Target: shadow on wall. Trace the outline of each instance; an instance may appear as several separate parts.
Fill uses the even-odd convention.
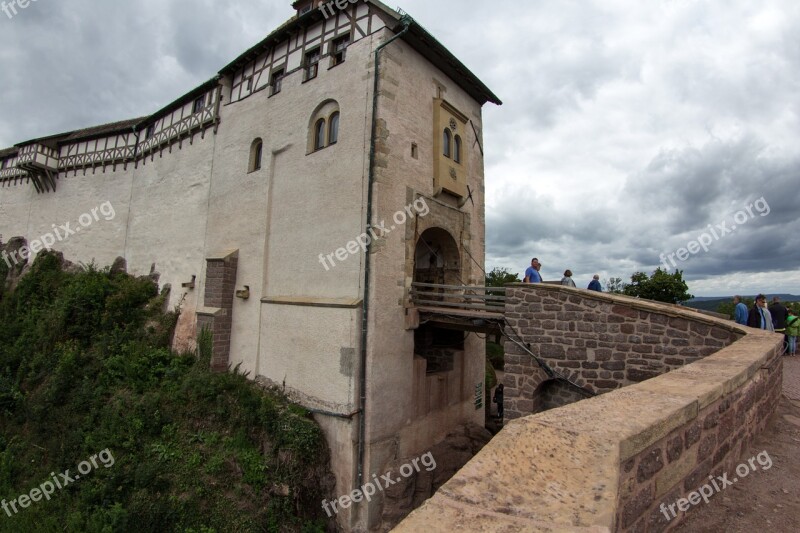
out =
[[[550,379],[541,383],[533,393],[533,413],[537,413],[560,407],[583,400],[587,397],[580,393],[574,388],[563,382],[555,379]]]

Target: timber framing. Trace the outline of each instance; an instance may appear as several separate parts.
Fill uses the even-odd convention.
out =
[[[412,19],[376,0],[366,0],[350,6],[326,20],[318,8],[294,16],[222,69],[212,78],[151,115],[26,141],[10,148],[0,150],[0,188],[32,182],[38,194],[55,191],[58,178],[72,175],[111,171],[145,164],[164,152],[182,148],[185,141],[192,145],[198,134],[202,139],[210,128],[216,134],[220,124],[220,108],[224,98],[229,98],[225,105],[232,105],[260,91],[271,87],[273,73],[283,70],[283,78],[306,67],[289,60],[293,57],[306,57],[306,52],[319,48],[319,66],[327,57],[332,69],[338,64],[334,62],[335,42],[347,35],[350,45],[384,28],[397,34],[402,27],[401,19],[410,20],[410,30],[404,33],[402,39],[421,55],[447,75],[482,105],[488,101],[500,105],[501,101],[473,74],[426,30]]]

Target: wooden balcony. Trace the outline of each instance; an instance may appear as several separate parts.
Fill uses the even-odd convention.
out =
[[[505,298],[505,289],[496,287],[447,285],[413,282],[409,292],[407,310],[407,329],[416,329],[421,323],[433,323],[439,327],[487,333],[496,333],[502,326],[504,320]]]

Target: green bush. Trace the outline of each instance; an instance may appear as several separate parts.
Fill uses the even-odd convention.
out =
[[[503,370],[504,366],[504,349],[502,345],[486,340],[486,355],[487,359],[492,365],[495,370]]]
[[[319,531],[327,522],[318,502],[331,495],[332,484],[327,451],[321,431],[304,409],[291,404],[276,391],[265,391],[239,373],[214,374],[209,371],[211,336],[207,331],[200,334],[198,354],[175,354],[168,349],[177,314],[163,312],[166,295],[159,295],[152,280],[101,270],[91,265],[78,272],[64,272],[56,255],[43,252],[14,292],[0,298],[0,497],[11,501],[50,478],[49,472],[76,471],[77,464],[108,448],[116,461],[109,469],[101,465],[72,485],[0,522],[0,531],[83,531],[94,532],[141,531]]]

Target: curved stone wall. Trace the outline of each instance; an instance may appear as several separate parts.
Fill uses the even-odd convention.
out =
[[[530,351],[572,382],[595,393],[604,393],[642,381],[684,366],[728,346],[742,336],[733,322],[715,319],[683,307],[659,304],[651,301],[548,284],[515,284],[507,287],[506,318],[508,329],[516,333],[515,340],[528,346]],[[531,356],[508,338],[505,342],[505,413],[509,420],[545,410],[548,406],[569,404],[583,397],[562,386],[557,396],[548,395],[548,377]]]
[[[551,312],[571,312],[565,305],[582,305],[574,297],[637,311],[636,316],[612,312],[609,316],[631,318],[618,324],[641,325],[649,314],[663,314],[686,322],[687,329],[673,328],[684,333],[717,329],[730,332],[738,340],[710,355],[662,375],[576,403],[509,422],[493,440],[429,500],[394,529],[399,532],[434,531],[661,531],[680,522],[683,513],[669,521],[660,510],[661,503],[668,505],[696,490],[710,477],[731,473],[757,434],[763,430],[780,397],[782,376],[781,336],[744,327],[678,307],[666,306],[609,295],[559,290],[549,294],[568,294],[563,311],[553,308]]]

